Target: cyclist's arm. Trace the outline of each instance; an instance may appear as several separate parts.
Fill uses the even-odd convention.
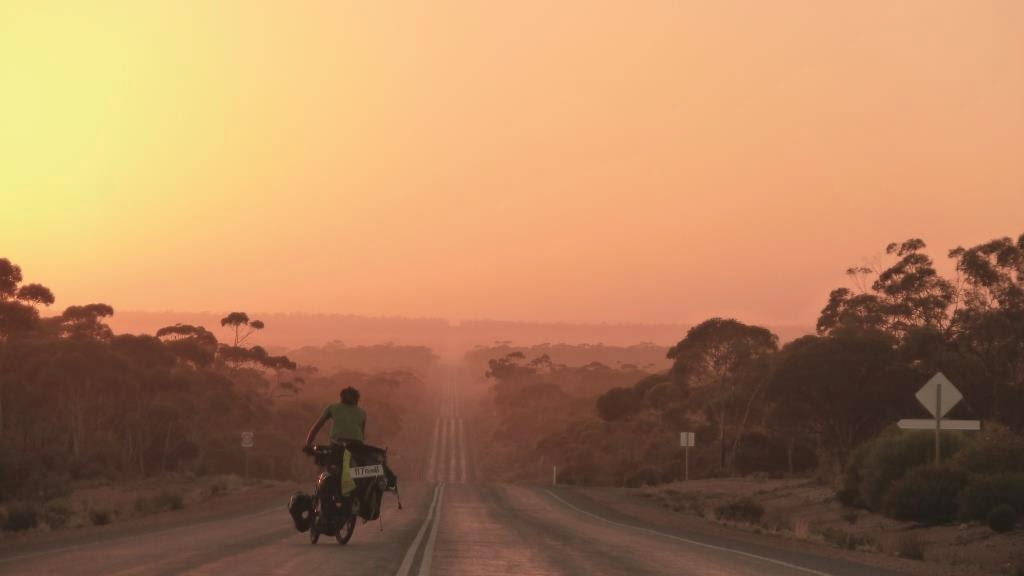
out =
[[[314,424],[309,431],[306,441],[306,446],[311,446],[320,430],[329,418],[329,413],[324,412],[320,417]]]

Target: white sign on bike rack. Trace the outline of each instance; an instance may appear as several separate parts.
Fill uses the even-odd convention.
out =
[[[355,467],[350,468],[350,472],[351,478],[355,479],[370,478],[384,475],[383,466],[379,464],[376,465]]]

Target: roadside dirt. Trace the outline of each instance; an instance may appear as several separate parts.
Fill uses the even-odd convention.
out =
[[[287,520],[286,506],[288,497],[298,489],[309,491],[310,487],[288,482],[242,479],[236,476],[217,476],[198,479],[168,478],[124,484],[96,485],[77,489],[60,503],[69,511],[63,527],[52,527],[47,524],[44,513],[40,513],[39,524],[35,529],[18,532],[0,531],[0,554],[13,551],[24,552],[33,548],[58,544],[72,545],[185,525],[261,511],[273,506],[281,506],[282,522]]]
[[[929,527],[923,527],[844,507],[836,501],[832,488],[807,480],[711,479],[636,489],[604,488],[576,488],[577,492],[605,508],[652,524],[705,532],[728,533],[734,537],[763,541],[770,538],[773,545],[789,546],[915,575],[928,576],[1019,575],[1024,567],[1024,529],[1000,535],[978,524]],[[754,521],[724,521],[716,518],[716,508],[744,497],[752,499],[765,509],[761,519]]]

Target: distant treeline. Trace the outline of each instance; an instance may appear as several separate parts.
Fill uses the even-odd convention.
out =
[[[629,347],[642,342],[650,342],[667,349],[689,325],[676,323],[656,324],[600,324],[521,322],[490,320],[471,320],[454,323],[435,318],[372,317],[335,314],[269,313],[259,316],[275,329],[262,337],[267,346],[286,350],[311,345],[332,345],[340,340],[349,348],[363,346],[372,347],[385,342],[392,342],[397,346],[426,346],[439,356],[442,362],[450,364],[461,362],[465,353],[482,344],[509,343],[519,347],[529,347],[547,342],[572,344],[601,343],[610,347]],[[179,322],[197,325],[215,325],[223,314],[212,313],[120,311],[109,323],[116,332],[152,333],[160,327]],[[813,331],[813,326],[771,326],[784,342]]]
[[[835,471],[846,463],[852,451],[901,418],[927,416],[913,396],[921,384],[941,370],[963,391],[964,401],[948,416],[978,418],[1019,433],[1024,426],[1024,248],[1024,235],[948,251],[957,271],[953,279],[939,275],[919,238],[887,246],[890,262],[882,268],[855,267],[847,270],[851,283],[830,293],[817,323],[817,332],[782,345],[770,330],[731,319],[712,318],[690,329],[666,354],[672,367],[594,395],[588,414],[571,410],[561,372],[547,368],[547,360],[517,353],[491,358],[487,375],[495,381],[492,403],[500,421],[529,422],[531,412],[543,409],[551,418],[516,436],[496,435],[493,440],[511,454],[533,453],[530,459],[504,463],[504,470],[548,474],[529,463],[559,464],[565,481],[616,485],[658,482],[679,478],[682,472],[678,432],[696,432],[697,448],[691,452],[691,472],[700,475],[761,472],[790,473],[813,468]]]
[[[287,355],[303,365],[315,366],[320,372],[329,374],[341,370],[359,370],[368,372],[385,371],[407,371],[422,375],[428,374],[437,367],[439,358],[430,348],[423,346],[397,345],[392,343],[368,345],[347,346],[339,341],[333,341],[321,346],[306,346],[287,351]]]
[[[546,356],[554,363],[572,367],[578,367],[594,363],[614,367],[636,368],[650,372],[662,370],[671,365],[666,356],[668,347],[649,343],[643,343],[627,346],[617,346],[601,344],[542,344],[531,346],[520,346],[505,342],[500,342],[490,346],[476,346],[465,354],[463,364],[471,374],[485,374],[490,360],[516,353],[531,357]]]
[[[171,473],[242,472],[244,455],[239,443],[241,431],[254,431],[256,446],[249,454],[253,475],[284,478],[311,474],[307,460],[299,451],[307,429],[327,403],[336,401],[339,388],[352,384],[363,387],[367,405],[378,415],[368,430],[372,440],[384,443],[401,428],[403,408],[417,405],[423,382],[411,372],[396,370],[377,373],[354,370],[320,372],[250,343],[266,324],[239,311],[220,319],[220,328],[230,343],[223,343],[206,327],[179,323],[157,329],[153,335],[115,334],[106,322],[115,312],[106,303],[67,307],[60,315],[42,318],[38,310],[56,302],[53,293],[43,285],[24,282],[19,266],[0,258],[0,500],[16,497],[46,500],[64,493],[75,479],[117,479]],[[418,362],[431,362],[433,356],[417,350]]]

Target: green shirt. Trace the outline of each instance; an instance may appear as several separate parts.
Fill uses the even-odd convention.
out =
[[[365,426],[366,418],[365,412],[357,406],[340,403],[328,405],[323,412],[323,416],[333,421],[330,437],[332,441],[351,440],[364,441],[363,431]]]

